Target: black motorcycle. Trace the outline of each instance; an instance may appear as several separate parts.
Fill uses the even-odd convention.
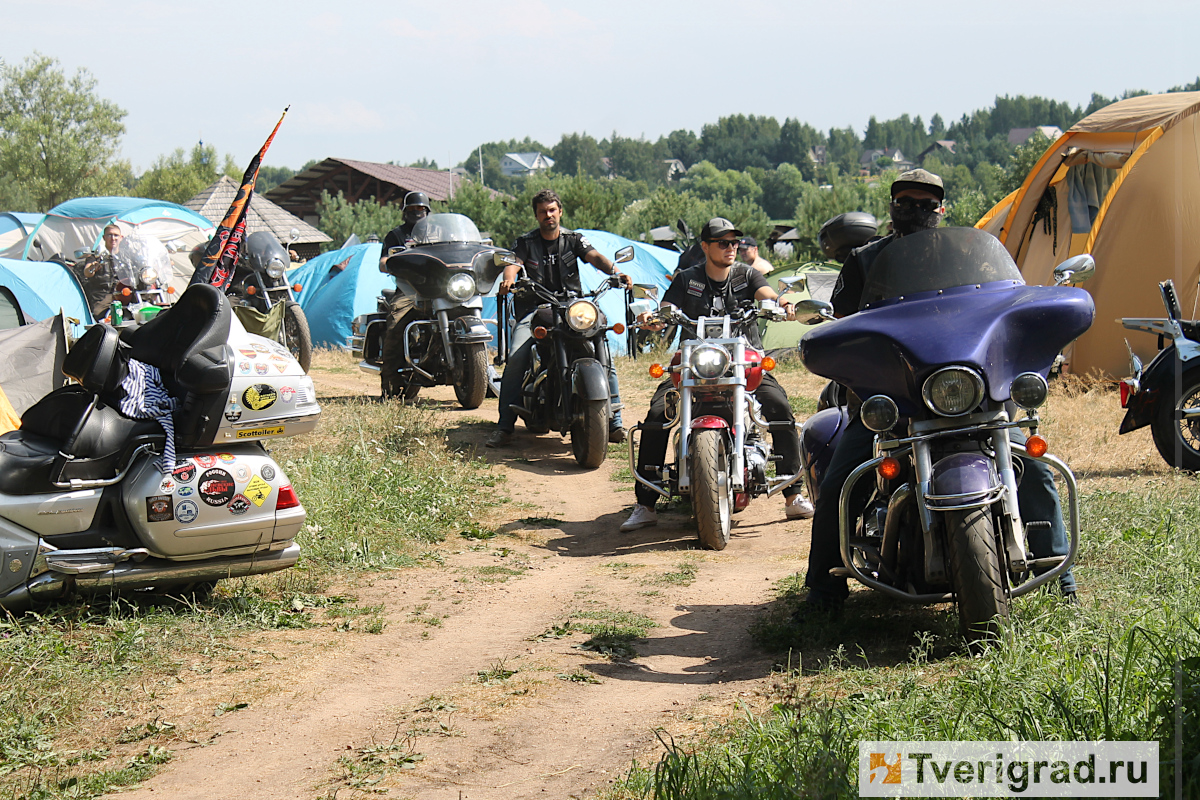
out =
[[[307,374],[311,365],[312,353],[312,339],[306,316],[294,296],[293,287],[287,283],[286,270],[291,260],[286,249],[273,234],[267,231],[259,231],[249,235],[227,292],[235,308],[251,309],[259,314],[251,321],[242,313],[238,318],[248,327],[285,345]],[[300,233],[294,228],[291,233],[293,242]]]
[[[389,330],[389,305],[396,295],[380,296],[377,312],[355,318],[348,347],[361,359],[360,369],[379,373],[384,397],[396,395],[411,401],[424,386],[453,385],[458,402],[466,409],[476,409],[483,401],[490,383],[486,347],[493,337],[481,318],[482,295],[490,291],[505,266],[517,262],[514,255],[485,241],[470,218],[459,214],[433,214],[416,224],[410,245],[392,248],[385,263],[386,271],[396,279],[397,291],[412,300],[414,308]]]
[[[592,469],[599,467],[607,455],[608,438],[613,414],[609,383],[610,355],[607,334],[610,330],[619,335],[626,329],[623,322],[610,326],[597,301],[607,290],[621,285],[620,277],[607,278],[594,292],[578,296],[571,292],[557,293],[523,277],[514,284],[513,293],[519,298],[536,299],[539,303],[531,321],[534,342],[532,366],[523,383],[523,405],[515,408],[529,430],[540,434],[556,427],[564,437],[570,435],[574,458],[581,467]],[[623,263],[635,257],[631,246],[617,252],[615,262]]]

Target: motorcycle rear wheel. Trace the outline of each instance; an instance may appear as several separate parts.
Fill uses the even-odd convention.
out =
[[[1200,472],[1200,417],[1189,420],[1181,418],[1180,409],[1200,406],[1200,367],[1193,367],[1183,371],[1180,384],[1182,388],[1177,401],[1172,403],[1165,398],[1160,400],[1150,427],[1155,445],[1162,458],[1171,466],[1194,472]]]
[[[287,301],[285,307],[283,325],[284,344],[299,363],[303,371],[307,374],[311,365],[312,355],[312,343],[310,329],[305,315],[299,304],[292,301]]]
[[[990,641],[995,638],[998,619],[1007,617],[1009,600],[1004,587],[1004,572],[990,508],[947,512],[946,523],[947,545],[951,581],[959,616],[960,631],[968,641]]]
[[[704,548],[719,551],[727,546],[731,533],[733,498],[732,485],[730,480],[725,436],[722,431],[715,429],[704,429],[694,432],[690,446],[691,502],[700,540]]]
[[[575,397],[577,416],[570,429],[571,444],[575,459],[580,466],[586,469],[596,469],[603,463],[607,455],[608,437],[609,400],[583,400]]]
[[[460,405],[467,410],[478,408],[485,398],[488,386],[487,357],[486,348],[483,343],[472,343],[458,346],[458,354],[460,361],[460,372],[454,384],[455,395]]]

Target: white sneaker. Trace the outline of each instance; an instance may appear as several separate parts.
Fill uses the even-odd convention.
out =
[[[815,512],[814,507],[802,494],[795,494],[785,504],[785,513],[787,519],[808,519],[813,517]]]
[[[637,503],[628,519],[618,528],[622,532],[631,532],[646,527],[657,525],[658,520],[656,510]]]

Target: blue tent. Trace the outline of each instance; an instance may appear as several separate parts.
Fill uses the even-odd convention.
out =
[[[43,320],[58,313],[60,307],[67,316],[79,320],[81,324],[87,325],[94,322],[82,289],[68,268],[56,262],[32,262],[9,259],[0,259],[0,284],[12,291],[26,316],[33,320]]]
[[[376,298],[385,290],[395,289],[394,279],[377,269],[382,247],[380,242],[347,247],[325,253],[289,271],[289,281],[293,284],[299,283],[302,289],[297,299],[306,314],[314,346],[344,347],[351,332],[351,323],[356,316],[373,312],[377,309]],[[340,271],[333,268],[347,261]]]

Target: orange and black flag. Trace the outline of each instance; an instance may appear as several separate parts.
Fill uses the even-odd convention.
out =
[[[272,132],[246,169],[240,186],[231,205],[212,238],[208,243],[189,283],[208,283],[225,292],[232,279],[239,252],[245,237],[245,216],[262,161],[288,111],[289,105],[284,111]]]

